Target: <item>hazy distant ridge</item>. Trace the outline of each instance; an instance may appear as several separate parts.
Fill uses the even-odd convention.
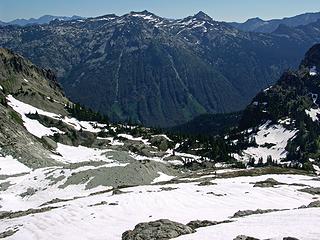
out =
[[[22,19],[17,19],[7,22],[0,21],[0,25],[15,25],[24,26],[29,25],[46,24],[50,23],[52,21],[57,19],[61,21],[67,21],[72,20],[83,19],[83,17],[74,15],[70,17],[68,16],[59,16],[45,15],[38,18]]]

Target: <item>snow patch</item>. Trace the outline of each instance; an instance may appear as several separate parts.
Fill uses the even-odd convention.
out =
[[[317,175],[320,175],[320,167],[314,164],[313,163],[313,167]]]
[[[154,137],[158,137],[156,136],[161,137],[162,137],[171,142],[172,142],[174,141],[170,139],[167,135],[163,134],[158,134],[160,135],[153,135]]]
[[[140,141],[144,143],[146,145],[150,145],[149,141],[146,139],[141,138],[143,137],[133,137],[132,135],[126,134],[118,134],[118,137],[122,137],[127,139],[129,140]]]
[[[306,114],[315,122],[315,121],[319,121],[319,117],[318,117],[320,114],[320,110],[319,108],[315,109],[311,108],[313,109],[307,110],[305,110]]]
[[[116,19],[116,17],[112,16],[105,16],[103,17],[94,18],[83,20],[77,20],[77,22],[88,22],[86,21],[92,22],[107,21],[111,21]]]
[[[149,22],[157,22],[160,20],[151,15],[141,14],[131,14],[132,18],[133,17],[141,18]]]
[[[58,129],[54,127],[49,128],[44,126],[38,121],[34,119],[31,119],[26,116],[26,114],[39,112],[37,113],[43,115],[50,117],[56,117],[57,115],[52,113],[46,112],[40,109],[31,106],[31,105],[27,104],[15,99],[12,95],[8,95],[7,97],[8,103],[9,106],[13,108],[16,112],[20,114],[23,121],[24,126],[27,130],[29,132],[33,135],[39,138],[43,137],[44,136],[51,136],[55,134],[56,133],[64,133]]]
[[[24,122],[25,122],[25,126],[29,132],[36,136],[40,138],[45,135],[50,136],[57,132],[62,134],[64,133],[56,128],[48,128],[39,123],[37,120],[27,118],[26,115],[30,113],[33,114],[37,113],[40,115],[46,116],[58,120],[60,120],[69,125],[73,127],[76,131],[82,130],[91,132],[96,133],[100,132],[103,127],[107,126],[104,124],[100,124],[96,122],[80,121],[75,118],[66,117],[68,116],[63,117],[60,115],[50,112],[45,111],[28,104],[22,102],[16,99],[11,95],[7,96],[8,103],[13,109],[21,115]]]
[[[263,162],[267,161],[268,156],[271,156],[273,160],[279,161],[287,157],[287,152],[285,149],[289,140],[291,140],[297,134],[298,130],[290,130],[286,129],[282,124],[286,124],[287,124],[288,120],[284,120],[280,122],[283,123],[281,124],[275,124],[270,126],[270,122],[268,122],[259,127],[259,131],[251,136],[251,137],[255,138],[258,147],[250,147],[243,151],[244,156],[234,155],[235,159],[248,161],[250,157],[254,157],[257,162],[259,158],[263,158]]]
[[[0,154],[0,175],[12,175],[17,174],[30,172],[32,170],[20,162],[16,159],[9,155],[7,156],[1,156]]]
[[[317,69],[317,68],[318,67],[314,66],[312,67],[311,67],[309,72],[310,76],[316,76],[318,74]]]
[[[110,137],[106,139],[109,139],[111,141],[110,144],[110,145],[115,146],[122,146],[125,144],[122,142],[117,140],[112,137]]]
[[[55,160],[60,161],[66,163],[75,163],[89,161],[102,161],[110,163],[115,162],[103,154],[105,153],[112,150],[105,150],[90,148],[82,146],[75,147],[58,143],[57,146],[56,152],[61,155],[60,156],[56,154],[52,155],[52,156]]]
[[[155,184],[156,183],[169,181],[175,178],[174,176],[170,176],[161,172],[159,172],[158,171],[159,177],[155,178],[152,182],[152,184]]]
[[[271,86],[263,90],[263,92],[267,92],[268,91],[273,87]]]

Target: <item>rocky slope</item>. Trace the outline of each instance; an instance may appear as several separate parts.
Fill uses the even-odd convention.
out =
[[[225,23],[217,22],[202,12],[186,18],[177,20],[169,20],[145,11],[143,12],[134,12],[122,16],[110,15],[82,20],[62,22],[56,21],[47,25],[22,27],[10,26],[0,28],[0,45],[13,49],[28,57],[41,66],[54,69],[68,96],[74,100],[107,114],[114,120],[124,120],[156,126],[171,126],[185,122],[203,113],[227,112],[243,108],[258,91],[274,82],[284,69],[297,65],[304,52],[319,39],[315,27],[308,30],[310,38],[303,37],[305,33],[295,34],[289,37],[279,34],[244,33]]]
[[[32,104],[57,113],[66,114],[64,108],[64,104],[68,102],[61,90],[61,87],[57,84],[55,76],[50,70],[44,70],[37,67],[30,62],[24,59],[20,56],[6,49],[0,49],[0,109],[1,113],[0,116],[1,120],[0,131],[1,152],[10,155],[10,154],[16,158],[22,159],[21,161],[36,167],[53,164],[54,161],[50,158],[50,151],[43,147],[42,142],[38,139],[34,137],[26,131],[23,125],[23,120],[20,115],[8,106],[8,101],[7,96],[10,94],[16,98]]]
[[[70,164],[75,164],[79,167],[84,165],[101,166],[110,176],[97,175],[96,171],[89,170],[78,174],[93,175],[93,182],[100,181],[117,186],[121,184],[126,185],[131,184],[150,183],[159,171],[169,172],[175,170],[170,168],[170,161],[183,165],[184,154],[172,156],[172,151],[176,147],[174,142],[165,135],[157,134],[156,130],[135,126],[128,126],[108,123],[101,115],[74,104],[65,97],[61,88],[57,83],[55,75],[49,70],[38,68],[29,61],[7,49],[0,49],[0,87],[1,129],[0,133],[1,143],[1,174],[5,174],[7,161],[17,164],[17,167],[34,169],[51,166],[61,167]],[[120,175],[119,170],[136,176],[130,179],[124,174],[114,178],[112,176]],[[111,172],[106,168],[105,163],[111,163],[110,167],[114,165],[118,169]],[[94,119],[104,120],[104,123],[95,121]],[[198,156],[187,155],[197,160]],[[141,167],[141,176],[136,172]],[[146,164],[139,164],[139,160]],[[155,160],[150,164],[150,159]]]
[[[250,142],[245,151],[235,157],[239,159],[254,157],[256,161],[261,158],[261,163],[266,161],[269,155],[269,161],[276,160],[288,164],[298,166],[302,166],[306,169],[313,169],[319,172],[319,139],[320,127],[318,119],[319,109],[319,97],[320,76],[318,70],[320,67],[320,45],[315,45],[307,52],[305,57],[297,71],[289,71],[283,74],[279,81],[275,85],[259,93],[245,110],[240,121],[240,130],[243,131],[240,135],[246,135],[246,139]],[[234,144],[236,145],[243,144],[243,138]]]

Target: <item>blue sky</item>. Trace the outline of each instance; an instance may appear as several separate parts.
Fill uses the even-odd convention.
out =
[[[216,20],[235,21],[244,21],[249,18],[258,16],[264,19],[279,18],[287,16],[293,16],[301,13],[310,12],[316,12],[320,11],[320,0],[0,0],[0,20],[7,21],[17,18],[25,18],[38,17],[46,14],[70,16],[70,15],[93,16],[103,15],[109,13],[114,13],[121,15],[131,11],[136,11],[147,10],[155,13],[161,16],[173,18],[181,18],[190,15],[192,15],[200,10],[204,11]]]

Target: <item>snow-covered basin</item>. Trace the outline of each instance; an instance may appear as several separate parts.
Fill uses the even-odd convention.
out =
[[[286,147],[290,139],[294,138],[297,133],[297,130],[289,130],[281,124],[276,124],[269,126],[270,122],[267,122],[259,127],[259,131],[253,135],[259,147],[250,147],[243,151],[244,155],[247,156],[244,160],[248,160],[248,156],[254,157],[257,162],[259,158],[263,158],[263,161],[266,163],[268,156],[271,156],[273,160],[280,160],[285,158],[287,154]],[[238,160],[242,160],[240,156],[236,155],[235,156]],[[272,144],[272,146],[265,146],[268,144]]]
[[[242,177],[214,180],[218,185],[199,186],[195,183],[183,183],[179,184],[142,186],[123,189],[126,193],[118,195],[107,193],[90,196],[62,203],[57,203],[51,206],[64,206],[47,212],[13,219],[3,220],[0,228],[0,232],[11,227],[21,225],[18,232],[7,239],[110,239],[114,240],[121,239],[121,234],[128,229],[133,229],[136,224],[164,218],[183,223],[187,223],[192,220],[226,220],[239,210],[274,209],[291,209],[308,204],[314,200],[312,195],[298,191],[302,186],[282,185],[276,188],[265,188],[253,187],[253,183],[269,178],[273,178],[280,182],[289,183],[300,183],[320,187],[320,181],[313,181],[312,177],[299,175],[266,175],[255,177]],[[297,222],[297,218],[306,219],[305,215],[309,216],[308,229],[312,228],[320,235],[319,221],[314,221],[319,215],[319,209],[312,209],[312,211],[304,210],[289,211],[280,213],[278,222],[282,220],[281,225],[285,225]],[[274,215],[270,214],[262,214],[259,218],[246,218],[238,220],[234,223],[243,226],[249,221],[252,227],[247,232],[260,230],[263,217]],[[222,236],[231,236],[241,228],[236,226],[232,233],[226,233],[218,238],[214,238],[218,233],[206,236],[208,238],[192,238],[196,239],[233,239]],[[276,222],[269,228],[269,235],[277,236],[277,230],[280,226],[275,226]],[[94,206],[92,205],[103,202],[114,203],[118,205],[109,205],[105,204]],[[272,222],[272,217],[265,219],[265,223]],[[303,223],[300,230],[296,229],[295,231],[304,231],[305,227]],[[160,188],[169,187],[174,188],[166,191]],[[221,196],[209,194],[212,192]],[[246,233],[243,227],[242,235]],[[229,225],[225,225],[227,232]],[[190,239],[187,235],[185,239]],[[201,228],[198,233],[202,232]]]

